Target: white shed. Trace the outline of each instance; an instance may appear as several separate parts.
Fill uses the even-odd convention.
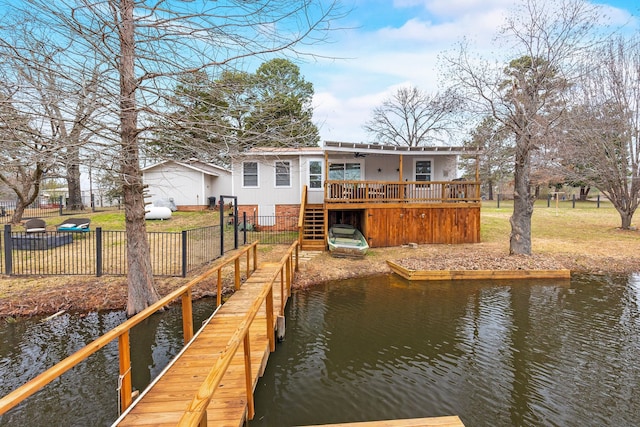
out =
[[[206,208],[214,196],[217,202],[221,194],[228,194],[231,190],[231,171],[216,165],[195,160],[183,162],[169,160],[143,168],[143,181],[148,186],[147,193],[151,202],[162,200],[172,199],[178,210],[192,210]]]

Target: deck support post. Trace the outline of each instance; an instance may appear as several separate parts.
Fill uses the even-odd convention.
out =
[[[258,258],[257,245],[254,245],[253,248],[253,271],[255,271],[258,267]]]
[[[281,316],[277,316],[276,321],[277,341],[281,343],[284,339],[285,335],[285,329],[286,325],[284,316],[280,315]]]
[[[253,420],[255,413],[252,380],[251,364],[251,360],[250,339],[249,332],[248,330],[243,340],[244,344],[244,350],[245,372],[246,385],[247,405],[247,420]]]
[[[191,288],[181,296],[182,304],[182,311],[183,333],[184,344],[186,345],[193,337],[194,334],[193,329],[193,322],[192,299],[192,293]]]
[[[246,276],[247,280],[251,275],[250,264],[250,255],[251,255],[248,251],[246,254]],[[246,230],[245,231],[246,233]]]
[[[222,300],[222,270],[218,268],[217,273],[217,278],[216,299],[217,307],[219,307],[222,303],[221,298]]]
[[[131,364],[130,349],[129,330],[127,330],[118,336],[119,358],[119,389],[120,411],[123,412],[132,404],[132,387]]]
[[[284,315],[284,306],[286,302],[286,297],[284,281],[285,267],[286,266],[282,265],[280,271],[280,292],[281,296],[280,307],[280,315]]]
[[[267,295],[266,300],[266,316],[267,336],[269,343],[269,347],[271,353],[275,351],[274,322],[274,312],[273,314],[274,302],[273,289],[272,286]]]
[[[286,291],[287,297],[289,297],[291,292],[292,270],[292,261],[291,257],[288,257],[286,261]],[[281,310],[283,315],[284,310],[284,306]]]
[[[241,286],[240,281],[240,261],[237,257],[234,261],[234,281],[235,291],[239,290]]]

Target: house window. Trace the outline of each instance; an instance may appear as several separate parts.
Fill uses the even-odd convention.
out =
[[[333,163],[329,165],[329,180],[361,180],[361,163]]]
[[[424,160],[420,161],[415,161],[415,181],[431,181],[431,160]]]
[[[309,161],[309,189],[322,189],[322,162],[318,160]]]
[[[258,187],[258,162],[243,162],[243,187]]]
[[[291,187],[291,169],[289,161],[277,161],[275,164],[275,187]]]

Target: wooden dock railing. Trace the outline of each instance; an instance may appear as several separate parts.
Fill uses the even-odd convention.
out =
[[[184,343],[186,344],[193,338],[194,332],[192,316],[192,288],[199,283],[217,273],[217,305],[221,306],[222,282],[222,268],[233,263],[234,269],[234,287],[239,290],[241,285],[240,259],[246,255],[246,275],[248,279],[257,268],[257,249],[258,241],[245,247],[229,258],[169,294],[151,306],[121,324],[74,353],[25,384],[0,399],[0,416],[10,410],[51,382],[89,357],[116,339],[118,340],[120,373],[119,382],[120,386],[119,393],[120,409],[123,411],[129,407],[133,400],[132,394],[131,357],[129,339],[129,334],[131,329],[153,314],[180,298],[182,305],[182,312]],[[297,255],[297,242],[291,247],[296,249]]]
[[[258,296],[254,298],[243,319],[212,367],[179,421],[178,426],[191,427],[206,425],[206,416],[207,408],[233,359],[242,344],[243,348],[243,357],[245,365],[245,379],[247,403],[247,417],[250,421],[254,417],[253,384],[251,373],[251,362],[249,330],[261,306],[265,307],[266,315],[267,336],[269,340],[269,348],[271,352],[275,351],[275,337],[273,332],[274,320],[274,298],[273,291],[276,280],[280,277],[280,290],[281,294],[280,315],[284,315],[284,307],[290,291],[293,271],[298,269],[297,261],[298,242],[294,242],[282,258],[271,276],[265,278]]]

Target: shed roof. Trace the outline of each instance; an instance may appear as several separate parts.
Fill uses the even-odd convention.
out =
[[[184,162],[172,160],[167,160],[142,168],[142,172],[147,171],[172,163],[183,167],[189,169],[195,170],[204,174],[212,176],[219,176],[229,174],[231,173],[231,171],[223,167],[210,163],[203,162],[198,160],[192,160]]]

